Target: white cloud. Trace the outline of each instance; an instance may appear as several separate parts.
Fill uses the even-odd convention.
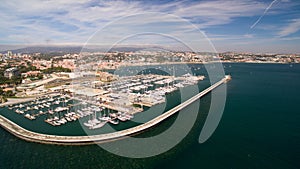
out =
[[[151,2],[135,1],[109,1],[79,0],[75,1],[71,0],[28,0],[24,1],[20,0],[4,0],[0,5],[1,25],[0,32],[1,36],[0,43],[16,42],[28,44],[33,43],[83,43],[96,31],[103,27],[110,22],[115,20],[121,17],[139,13],[150,12],[163,12],[184,18],[191,22],[198,27],[202,29],[220,25],[229,24],[239,17],[255,16],[262,12],[268,4],[260,1],[244,0],[232,0],[200,1],[196,2],[186,1],[177,1],[164,4],[152,4]],[[137,16],[134,20],[127,20],[127,23],[124,22],[106,32],[108,36],[117,39],[123,34],[127,34],[138,29],[150,30],[161,29],[163,33],[168,33],[179,36],[190,31],[195,31],[189,26],[185,27],[182,23],[178,25],[178,20],[173,17],[167,17],[163,15],[156,15],[146,19]],[[163,21],[170,25],[157,25]],[[67,27],[75,27],[71,30]]]
[[[283,37],[288,36],[299,31],[300,29],[300,18],[296,19],[291,20],[291,22],[280,30],[278,33],[279,37]]]

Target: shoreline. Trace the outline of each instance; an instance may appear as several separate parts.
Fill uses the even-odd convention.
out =
[[[238,63],[253,64],[288,64],[300,64],[300,63],[290,62],[292,63],[278,62],[243,62],[225,61],[212,61],[210,62],[163,62],[145,63],[131,63],[121,64],[116,67],[118,68],[104,69],[105,70],[114,70],[121,67],[134,66],[151,66],[168,65],[174,65],[179,64],[177,65],[186,64],[203,64],[220,63],[222,64],[225,63],[240,64]]]

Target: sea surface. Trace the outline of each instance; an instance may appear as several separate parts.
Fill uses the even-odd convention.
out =
[[[198,141],[199,135],[205,121],[210,106],[211,94],[204,96],[201,100],[197,121],[187,136],[180,143],[170,150],[162,154],[152,157],[135,159],[118,156],[108,152],[97,145],[75,146],[67,146],[49,145],[27,142],[17,138],[0,127],[0,169],[43,168],[75,168],[86,169],[91,168],[106,169],[153,169],[168,168],[179,169],[183,168],[196,169],[202,168],[207,169],[250,169],[254,168],[273,169],[300,169],[300,99],[300,64],[257,64],[235,63],[225,63],[224,67],[225,73],[231,75],[232,79],[227,85],[227,98],[224,113],[217,129],[209,140],[201,144]],[[52,129],[46,124],[41,127],[32,123],[28,120],[11,114],[8,109],[0,109],[2,115],[10,116],[15,122],[25,121],[22,125],[29,126],[29,128],[48,133],[52,132],[63,135],[67,131],[73,131],[73,135],[79,135],[82,131],[80,127],[69,130],[67,125],[62,131]],[[177,116],[176,115],[135,137],[149,137],[162,132],[172,125]],[[166,110],[178,103],[179,93],[174,93],[167,96],[168,104]],[[195,74],[205,74],[204,65],[190,65]],[[199,90],[205,89],[209,84],[207,79],[199,83]],[[117,129],[122,129],[134,124],[127,123]]]

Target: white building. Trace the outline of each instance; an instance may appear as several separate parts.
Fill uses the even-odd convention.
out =
[[[4,71],[4,77],[11,79],[13,76],[17,76],[21,74],[20,73],[18,69],[14,67],[10,68],[9,68]]]

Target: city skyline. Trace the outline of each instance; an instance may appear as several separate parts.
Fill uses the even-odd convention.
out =
[[[169,33],[178,37],[187,32],[191,31],[191,25],[195,26],[198,30],[203,33],[203,37],[207,37],[218,52],[230,51],[249,52],[253,52],[296,53],[300,52],[297,47],[300,41],[300,14],[298,10],[300,3],[292,0],[238,1],[156,1],[149,2],[145,1],[101,1],[83,0],[74,2],[72,1],[63,1],[57,2],[49,0],[45,1],[31,0],[26,2],[15,0],[15,1],[3,1],[0,6],[0,11],[2,18],[0,22],[2,26],[0,29],[0,45],[4,46],[17,45],[25,46],[40,45],[83,45],[98,31],[111,23],[115,23],[122,18],[127,16],[132,17],[139,25],[130,23],[124,24],[120,27],[116,26],[113,30],[109,29],[107,33],[115,35],[111,39],[122,39],[123,34],[135,33],[130,31],[138,28],[144,30],[153,30],[157,29],[163,33]],[[137,38],[129,41],[124,45],[133,45],[140,44],[144,39]],[[138,14],[149,13],[155,13],[151,17],[144,20],[143,15]],[[170,42],[158,40],[155,44],[165,45]],[[115,41],[106,40],[105,42],[109,44]],[[186,22],[190,26],[185,26],[182,22]],[[193,33],[186,37],[193,37]],[[156,40],[150,39],[151,42]],[[159,17],[161,13],[163,17]],[[177,16],[178,20],[174,20]]]

